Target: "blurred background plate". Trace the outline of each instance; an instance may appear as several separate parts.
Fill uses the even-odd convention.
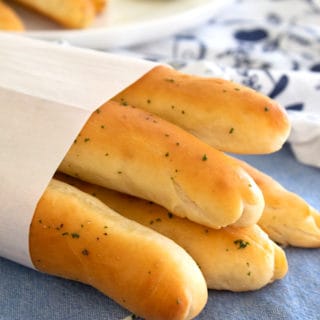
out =
[[[20,7],[15,7],[18,12],[23,19],[27,28],[26,35],[40,39],[51,40],[66,41],[73,45],[90,48],[101,49],[129,46],[151,41],[174,34],[185,29],[194,27],[205,22],[224,5],[229,1],[211,0],[109,0],[109,4],[103,14],[96,18],[92,26],[83,30],[69,30],[63,29],[56,24],[37,14]]]

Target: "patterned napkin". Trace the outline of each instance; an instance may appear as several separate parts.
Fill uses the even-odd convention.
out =
[[[144,58],[168,63],[185,72],[207,76],[218,76],[240,82],[266,94],[275,99],[287,109],[292,125],[292,130],[289,140],[293,151],[299,161],[312,166],[320,167],[320,0],[303,0],[236,0],[227,5],[208,22],[196,29],[186,31],[169,38],[159,41],[118,51]]]

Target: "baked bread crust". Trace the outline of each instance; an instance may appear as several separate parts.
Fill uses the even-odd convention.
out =
[[[166,237],[135,222],[120,216],[97,199],[67,184],[53,179],[38,203],[30,228],[30,255],[35,266],[39,271],[89,284],[110,297],[123,306],[136,314],[148,319],[162,320],[173,319],[178,320],[194,318],[203,308],[207,300],[207,291],[206,284],[201,272],[195,262],[182,248]]]
[[[95,16],[95,10],[93,2],[90,0],[63,0],[65,1],[57,0],[15,0],[16,2],[21,4],[42,14],[54,20],[63,26],[69,28],[83,28],[89,25],[93,20]]]
[[[265,207],[262,215],[258,223],[261,228],[267,233],[271,239],[283,245],[290,245],[298,247],[315,248],[320,246],[320,213],[314,208],[307,203],[304,199],[293,192],[286,190],[281,184],[271,177],[246,163],[246,162],[236,159],[236,162],[246,170],[253,178],[262,191],[265,201]]]
[[[231,227],[223,228],[218,230],[205,227],[185,219],[174,216],[164,208],[153,203],[75,179],[65,175],[59,175],[56,179],[61,179],[85,192],[92,194],[112,209],[124,216],[156,231],[173,240],[187,251],[197,263],[205,278],[209,289],[240,291],[257,290],[271,282],[284,277],[288,270],[288,265],[284,251],[272,241],[268,237],[257,225],[241,228]]]
[[[91,0],[95,7],[96,14],[97,13],[98,13],[102,12],[104,8],[105,8],[107,4],[107,0]]]
[[[260,218],[264,205],[264,201],[261,192],[252,179],[242,168],[236,165],[224,154],[214,149],[180,128],[168,122],[139,109],[111,101],[100,107],[89,119],[59,167],[60,171],[83,180],[142,198],[155,202],[165,207],[173,213],[213,228],[218,228],[233,224],[239,226],[247,226],[256,223]]]
[[[183,128],[212,146],[222,151],[247,154],[258,153],[270,153],[280,149],[288,136],[290,128],[289,120],[284,109],[273,100],[247,87],[233,82],[215,78],[207,78],[184,74],[173,69],[163,66],[158,66],[113,98],[119,102],[126,101],[127,103],[151,112]]]
[[[24,30],[24,26],[22,21],[16,13],[8,6],[4,3],[5,2],[0,1],[0,30],[13,31],[22,31]]]

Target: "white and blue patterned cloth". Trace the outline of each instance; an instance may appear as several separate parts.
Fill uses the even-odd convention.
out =
[[[240,82],[264,93],[275,99],[288,110],[292,124],[292,130],[289,140],[298,159],[306,164],[320,167],[320,2],[309,0],[235,0],[232,5],[227,5],[207,23],[193,30],[187,30],[167,39],[123,50],[120,53],[131,54],[148,59],[169,63],[175,67],[187,72],[207,76],[218,76]]]
[[[290,113],[293,126],[290,142],[281,151],[268,155],[242,157],[253,165],[274,177],[286,187],[302,196],[316,208],[320,209],[320,107],[320,2],[308,0],[235,0],[232,5],[228,5],[208,22],[193,30],[188,30],[157,42],[114,51],[168,63],[178,68],[191,73],[229,78],[245,84],[265,93],[279,101]],[[82,284],[48,276],[0,258],[0,320],[88,320],[121,320],[130,313],[91,287]],[[320,320],[320,249],[307,249],[285,248],[289,264],[289,273],[284,279],[255,292],[238,293],[210,290],[208,304],[196,320]],[[292,149],[296,156],[301,162],[296,161]]]

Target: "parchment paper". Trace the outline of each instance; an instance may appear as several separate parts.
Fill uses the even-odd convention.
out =
[[[101,105],[154,67],[154,63],[87,50],[29,39],[19,36],[0,33],[0,163],[0,255],[29,267],[33,267],[30,257],[28,244],[29,228],[36,205],[57,167],[91,113]]]

